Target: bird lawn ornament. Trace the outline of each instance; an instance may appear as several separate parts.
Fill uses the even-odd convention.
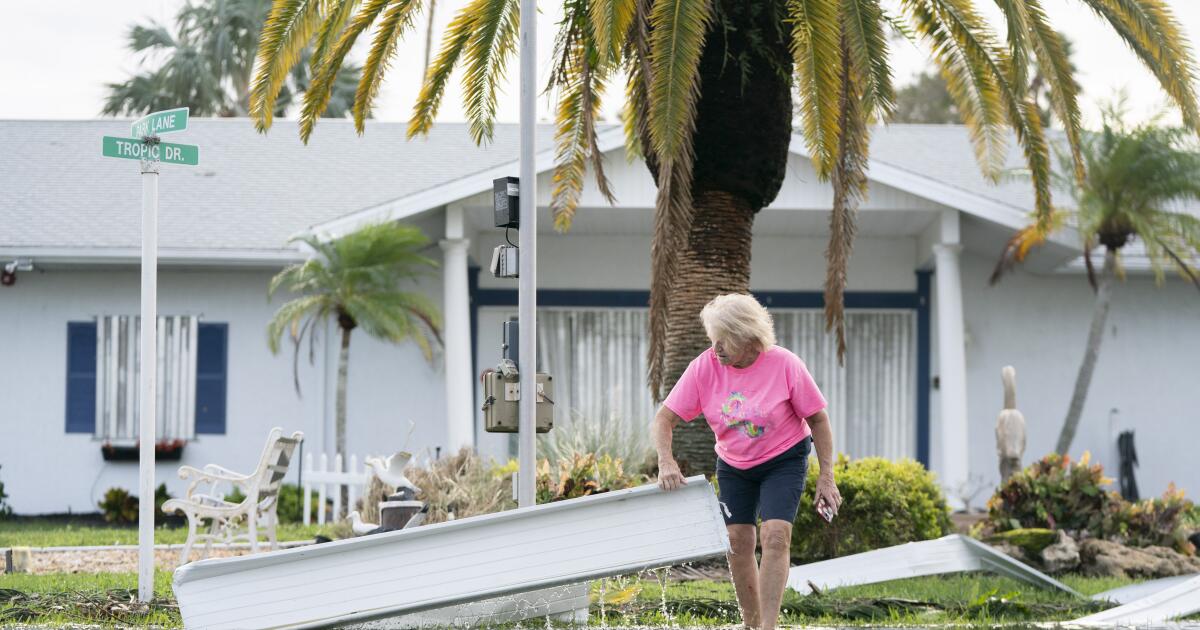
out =
[[[367,523],[362,520],[360,513],[356,510],[351,512],[349,515],[352,529],[355,535],[358,536],[369,534],[380,528],[378,524]]]
[[[1020,470],[1022,457],[1026,444],[1026,424],[1023,415],[1016,409],[1015,394],[1015,369],[1011,366],[1004,366],[1002,370],[1002,380],[1004,387],[1004,408],[999,415],[996,427],[997,452],[999,457],[1002,482],[1006,481],[1012,474]]]
[[[421,491],[405,476],[404,471],[413,455],[406,451],[398,451],[385,460],[380,457],[367,457],[365,463],[372,468],[377,478],[388,486],[394,488],[396,492],[401,492],[404,488],[408,488],[415,494]]]

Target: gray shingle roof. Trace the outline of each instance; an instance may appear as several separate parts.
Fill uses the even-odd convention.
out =
[[[256,133],[247,119],[192,119],[187,130],[165,140],[201,146],[199,167],[163,165],[160,177],[160,247],[176,249],[279,250],[296,231],[352,212],[436,186],[517,159],[518,148],[517,125],[497,125],[492,145],[476,148],[462,124],[439,124],[426,139],[405,140],[405,124],[369,122],[364,136],[357,136],[350,121],[322,120],[307,147],[299,141],[295,121],[278,121],[266,136]],[[129,136],[129,120],[104,119],[92,121],[0,121],[0,183],[0,247],[125,248],[139,247],[141,187],[137,161],[101,157],[101,136]],[[550,147],[553,130],[540,129],[539,146]]]
[[[513,124],[496,124],[494,141],[484,148],[475,147],[463,124],[439,124],[426,139],[406,140],[404,123],[369,122],[364,136],[357,136],[350,121],[322,120],[307,148],[299,141],[295,121],[278,121],[268,135],[257,134],[247,119],[191,119],[188,130],[166,139],[200,146],[200,167],[163,165],[160,178],[160,248],[180,250],[278,251],[295,232],[368,208],[398,199],[517,160],[519,128]],[[0,142],[10,150],[0,152],[0,247],[105,248],[137,248],[140,242],[140,185],[137,162],[100,157],[100,138],[104,135],[128,136],[129,122],[121,118],[86,121],[0,121]],[[964,127],[950,125],[892,125],[874,130],[872,159],[1026,212],[1033,206],[1030,182],[1011,179],[994,185],[981,175]],[[543,124],[538,132],[539,149],[551,149],[554,130]],[[1011,148],[1009,164],[1014,167],[1022,164],[1017,148]]]

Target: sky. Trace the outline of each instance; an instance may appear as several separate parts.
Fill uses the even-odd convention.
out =
[[[63,0],[59,2],[6,1],[0,26],[0,103],[0,119],[89,119],[98,117],[105,93],[104,84],[126,80],[138,67],[138,57],[127,49],[125,34],[133,23],[150,19],[170,22],[183,0]],[[1167,101],[1154,79],[1103,22],[1077,0],[1045,0],[1052,23],[1075,43],[1075,62],[1084,93],[1082,103],[1086,126],[1097,125],[1099,104],[1111,100],[1119,89],[1127,91],[1131,116],[1144,119],[1161,110]],[[374,109],[377,120],[407,121],[419,88],[424,52],[424,18],[420,19],[393,61]],[[539,2],[538,38],[539,86],[545,85],[556,24],[561,17],[561,2]],[[903,39],[892,44],[898,83],[903,83],[926,68],[926,53]],[[1200,0],[1168,0],[1192,42],[1200,36]],[[518,121],[518,70],[514,62],[498,106],[498,121]],[[467,0],[439,0],[435,17],[435,53],[444,27]],[[438,114],[441,121],[462,121],[464,117],[457,80]],[[614,120],[623,93],[613,89],[603,108],[606,118]],[[550,104],[543,97],[538,106],[538,119],[552,119]],[[356,61],[365,57],[359,49]]]

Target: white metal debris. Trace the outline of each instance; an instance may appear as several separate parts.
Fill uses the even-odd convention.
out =
[[[541,619],[548,616],[557,621],[586,626],[589,612],[589,595],[587,582],[468,603],[451,607],[387,618],[343,627],[347,630],[395,630],[417,628],[484,628],[531,619]]]
[[[1099,593],[1092,596],[1092,600],[1107,601],[1117,604],[1127,604],[1151,595],[1170,587],[1200,576],[1200,574],[1190,574],[1188,575],[1169,577],[1127,585]]]
[[[1143,625],[1160,623],[1195,613],[1200,611],[1200,576],[1192,576],[1191,578],[1120,606],[1075,620],[1070,623],[1084,625]]]
[[[711,483],[696,475],[681,489],[667,493],[652,485],[393,532],[239,558],[205,560],[185,565],[175,572],[174,589],[186,629],[313,628],[424,611],[723,555],[729,550],[726,530]]]
[[[967,537],[956,534],[933,540],[915,542],[794,567],[789,572],[788,587],[802,594],[811,594],[813,585],[820,590],[922,576],[969,571],[989,571],[1048,588],[1057,589],[1081,597],[1078,593],[1055,579],[984,544]]]

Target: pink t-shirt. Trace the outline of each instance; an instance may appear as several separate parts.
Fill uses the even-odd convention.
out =
[[[786,348],[773,346],[758,356],[754,363],[744,369],[722,365],[712,349],[707,350],[691,362],[663,404],[687,422],[703,414],[716,436],[715,452],[723,461],[738,469],[747,469],[770,460],[810,435],[811,431],[804,419],[824,409],[827,403],[802,360]]]

